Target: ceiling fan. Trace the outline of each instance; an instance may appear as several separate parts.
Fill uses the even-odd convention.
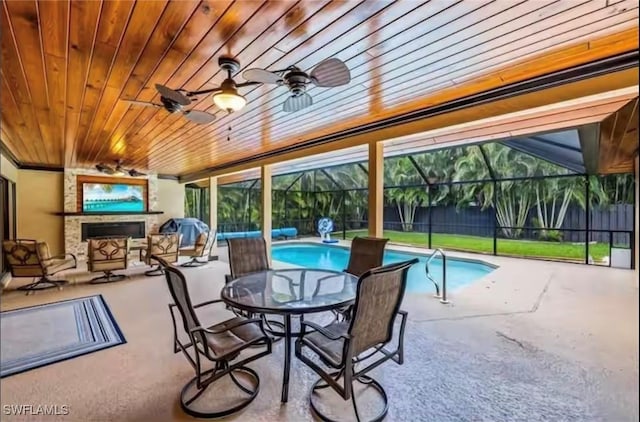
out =
[[[171,113],[180,112],[187,118],[199,124],[207,124],[213,122],[216,117],[212,114],[204,111],[196,110],[185,110],[184,107],[190,105],[193,101],[197,100],[196,96],[204,94],[214,93],[213,100],[218,107],[230,113],[238,110],[246,105],[246,99],[238,93],[237,89],[247,86],[257,85],[261,82],[246,82],[237,84],[231,77],[240,69],[240,63],[232,57],[223,56],[218,59],[219,66],[227,72],[227,77],[220,86],[216,88],[198,91],[189,91],[182,89],[172,89],[160,84],[155,84],[156,89],[160,95],[161,104],[131,100],[126,100],[134,104],[163,108]]]
[[[101,163],[98,164],[94,167],[99,171],[106,174],[118,176],[123,176],[128,175],[134,177],[145,176],[146,174],[138,171],[134,169],[125,169],[122,165],[122,160],[115,160],[116,166],[111,166]]]
[[[284,103],[283,108],[284,112],[295,112],[313,104],[311,96],[306,91],[307,85],[312,84],[321,87],[335,87],[347,84],[351,78],[349,69],[342,61],[336,58],[330,58],[321,62],[308,74],[297,67],[291,65],[285,69],[272,71],[255,68],[243,72],[243,76],[246,82],[236,83],[232,77],[240,69],[240,63],[232,57],[223,56],[218,59],[219,66],[227,72],[227,77],[219,87],[200,91],[189,91],[182,89],[172,89],[160,84],[155,84],[156,89],[160,95],[161,104],[131,100],[126,100],[134,104],[163,108],[172,113],[180,112],[189,119],[199,124],[208,124],[215,120],[215,115],[204,111],[196,110],[185,110],[184,107],[189,105],[196,100],[198,95],[213,93],[213,101],[219,108],[228,112],[238,111],[246,105],[246,98],[238,93],[238,88],[262,84],[286,85],[292,94]]]
[[[311,84],[320,87],[336,87],[348,84],[351,79],[350,71],[344,62],[336,58],[330,58],[324,60],[314,67],[309,74],[294,65],[282,70],[269,71],[264,69],[254,68],[246,70],[242,75],[245,80],[255,82],[266,84],[286,85],[292,95],[283,103],[283,110],[286,112],[295,112],[310,106],[313,104],[312,98],[306,91],[307,86]]]

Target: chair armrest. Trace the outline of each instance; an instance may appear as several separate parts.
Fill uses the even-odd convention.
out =
[[[220,334],[241,326],[249,324],[253,324],[257,323],[257,324],[261,325],[261,319],[245,319],[247,320],[239,321],[230,325],[218,330],[207,329],[199,326],[194,328],[190,330],[191,335],[192,334],[197,331],[202,331],[206,333],[213,334]]]
[[[329,339],[332,340],[346,339],[346,340],[350,339],[350,335],[336,335],[330,332],[323,327],[315,323],[308,321],[301,321],[301,326],[308,326],[312,328],[317,332],[318,332]]]
[[[73,260],[76,264],[77,263],[77,259],[75,255],[70,253],[64,253],[66,254],[55,255],[57,256],[53,256],[49,259],[64,259],[68,256],[70,256]]]
[[[193,306],[194,309],[197,308],[213,304],[225,302],[221,299],[215,299],[217,300],[213,300],[204,302],[194,305]]]

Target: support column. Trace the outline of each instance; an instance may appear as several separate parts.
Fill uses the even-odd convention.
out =
[[[218,259],[217,246],[217,206],[218,202],[217,193],[217,177],[210,177],[209,180],[209,220],[209,224],[210,230],[213,230],[216,234],[216,238],[213,245],[211,254],[210,259],[216,260]]]
[[[379,142],[373,142],[369,144],[368,165],[368,230],[369,236],[381,238],[383,234],[384,191],[383,168],[383,144]]]
[[[634,242],[634,250],[635,278],[636,288],[638,286],[640,275],[640,258],[639,254],[640,246],[640,238],[639,234],[640,230],[640,214],[639,216],[640,208],[640,164],[639,157],[636,156],[634,165],[635,171],[635,191],[634,212],[635,210],[634,238],[630,241]]]
[[[272,232],[272,169],[270,165],[261,166],[261,189],[262,207],[261,222],[262,234],[266,242],[269,262],[271,266],[271,254]]]

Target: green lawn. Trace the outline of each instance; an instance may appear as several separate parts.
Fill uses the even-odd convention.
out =
[[[497,250],[499,255],[545,258],[578,261],[583,261],[585,256],[585,244],[573,244],[569,242],[557,242],[502,239],[497,240]],[[462,235],[432,233],[432,248],[439,248],[462,251],[493,253],[493,238]],[[391,242],[422,246],[428,246],[428,237],[427,233],[385,230],[384,234]],[[609,255],[609,244],[597,243],[589,245],[589,252],[595,261],[600,261]],[[362,236],[367,234],[367,230],[355,230],[346,232],[346,238],[350,239],[358,235]],[[336,232],[334,236],[338,236],[342,233]]]

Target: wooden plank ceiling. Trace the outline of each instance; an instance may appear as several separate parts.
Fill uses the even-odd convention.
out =
[[[522,112],[512,113],[477,121],[409,135],[384,141],[384,157],[390,157],[418,153],[448,147],[495,141],[553,131],[559,131],[586,125],[597,124],[610,117],[625,105],[637,102],[638,86],[632,88],[619,90],[536,108],[532,108]],[[281,175],[351,163],[366,162],[368,155],[368,145],[357,146],[273,164],[273,175]],[[218,179],[218,184],[226,184],[241,181],[258,179],[261,171],[257,168],[226,175]]]
[[[242,159],[329,133],[565,68],[638,48],[638,0],[433,1],[241,1],[39,1],[14,1],[2,2],[1,141],[22,165],[81,167],[123,158],[125,166],[167,174],[183,175]],[[200,126],[166,110],[132,105],[126,99],[159,102],[154,83],[190,90],[214,88],[225,78],[216,63],[220,55],[233,55],[246,67],[283,68],[292,65],[308,70],[327,57],[338,57],[347,63],[353,77],[348,87],[309,89],[315,105],[296,113],[284,113],[281,106],[288,94],[284,87],[264,86],[243,88],[248,105],[230,116],[214,107],[210,95],[201,95],[193,108],[217,114],[216,122]]]
[[[639,115],[638,111],[639,101],[636,97],[603,120],[600,126],[600,132],[599,147],[600,151],[598,164],[599,172],[604,174],[615,173],[634,172],[634,160],[638,153],[639,144],[638,135]]]

